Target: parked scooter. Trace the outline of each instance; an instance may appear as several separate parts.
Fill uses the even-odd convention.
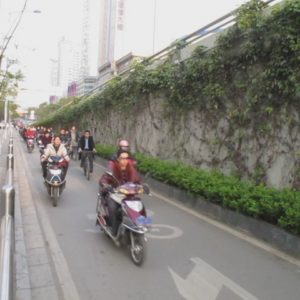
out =
[[[146,253],[146,244],[147,240],[145,234],[148,230],[149,225],[152,223],[152,219],[147,216],[145,206],[138,195],[143,194],[150,194],[149,187],[146,185],[141,185],[128,182],[108,192],[108,200],[102,198],[99,192],[98,196],[96,212],[97,210],[97,218],[96,225],[99,225],[104,232],[114,241],[117,246],[124,245],[128,247],[132,261],[137,265],[141,265],[145,259]],[[120,209],[116,212],[120,222],[116,236],[115,237],[112,233],[110,218],[110,210],[107,201],[114,201],[121,205]],[[109,172],[105,172],[111,176],[114,176]]]
[[[52,156],[48,158],[47,170],[47,174],[45,179],[45,183],[47,190],[48,193],[52,199],[52,202],[53,206],[57,206],[58,199],[62,193],[65,187],[66,182],[65,178],[64,169],[62,165],[60,164],[63,162],[63,158],[59,156]]]
[[[29,137],[26,141],[26,142],[28,153],[32,153],[34,148],[34,139],[30,138]]]

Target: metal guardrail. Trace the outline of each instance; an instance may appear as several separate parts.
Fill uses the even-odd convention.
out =
[[[168,56],[172,53],[177,49],[178,45],[177,43],[182,43],[185,49],[189,45],[191,45],[213,34],[231,26],[236,23],[236,15],[239,9],[239,7],[218,19],[191,33],[192,34],[187,35],[182,38],[177,40],[173,43],[165,48],[154,54],[143,59],[141,63],[146,63],[150,64],[163,59]],[[112,77],[94,88],[84,95],[83,98],[87,99],[88,97],[100,92],[104,89],[107,84],[114,78],[113,74]],[[124,78],[132,71],[132,66],[130,68],[121,72],[116,74]],[[272,5],[285,0],[267,0],[263,1],[268,5]]]
[[[10,127],[10,135],[8,149],[7,162],[6,166],[7,168],[6,181],[1,191],[0,206],[0,300],[13,300],[15,295],[14,286],[14,247],[15,243],[14,218],[15,192],[13,181],[13,169],[14,165],[13,146],[13,137],[12,130]]]
[[[177,42],[182,43],[185,49],[189,45],[191,45],[219,31],[229,27],[236,23],[236,15],[239,9],[239,7],[223,16],[190,34],[183,37],[175,41],[175,42],[161,50],[151,56],[145,58],[142,62],[143,63],[153,64],[157,61],[162,60],[168,56],[176,50],[178,46]],[[83,96],[85,100],[91,96],[96,94],[102,91],[105,87],[114,77],[112,74],[112,77],[96,87]],[[122,73],[115,74],[124,78],[132,71],[133,67],[130,68],[121,72]],[[285,0],[267,0],[263,2],[267,5],[272,5],[283,1]]]

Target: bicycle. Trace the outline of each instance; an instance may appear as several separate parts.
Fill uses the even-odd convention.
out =
[[[90,178],[91,169],[91,165],[93,158],[93,151],[87,150],[83,150],[81,156],[82,163],[84,172],[84,177],[85,175],[88,181]]]
[[[69,155],[71,159],[76,161],[77,159],[78,161],[78,146],[71,146],[70,152]]]

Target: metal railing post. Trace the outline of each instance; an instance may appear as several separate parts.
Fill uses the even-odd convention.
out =
[[[15,298],[14,283],[14,270],[15,266],[14,261],[15,234],[14,227],[14,218],[15,196],[15,190],[13,184],[13,170],[14,166],[13,143],[13,137],[12,130],[9,139],[8,151],[7,160],[7,167],[6,184],[2,188],[0,196],[0,266],[0,300],[12,300]],[[1,145],[2,147],[3,139],[7,136],[2,136]],[[7,134],[8,128],[6,127],[5,131],[5,135]]]
[[[9,142],[8,149],[8,153],[11,154],[13,153],[13,146],[12,142]]]
[[[14,169],[14,155],[11,153],[7,155],[7,170],[12,169]]]
[[[1,193],[0,213],[1,221],[1,237],[0,270],[0,300],[14,300],[14,275],[13,277],[14,271],[14,220],[15,192],[14,187],[10,184],[3,186]]]

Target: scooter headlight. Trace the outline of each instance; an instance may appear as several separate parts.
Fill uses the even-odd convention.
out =
[[[140,212],[143,208],[143,203],[142,205],[141,201],[126,201],[126,205],[131,209],[137,212]]]

